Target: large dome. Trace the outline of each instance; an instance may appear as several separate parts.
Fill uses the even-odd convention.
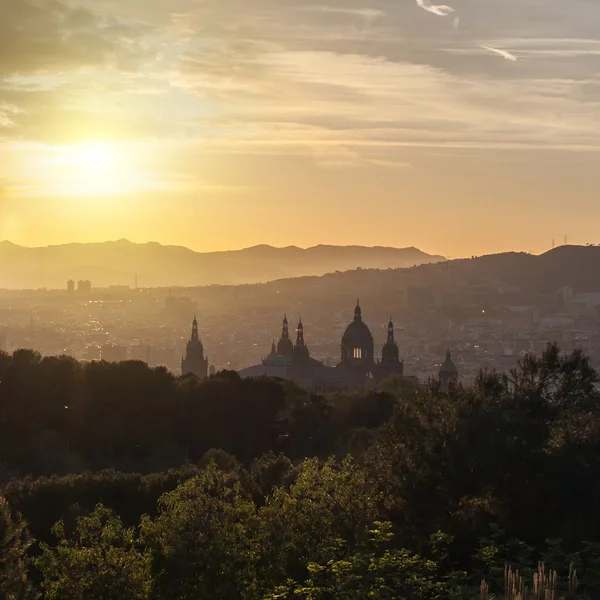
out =
[[[374,344],[373,337],[368,327],[362,319],[362,311],[358,300],[355,310],[354,320],[347,328],[342,339],[342,345],[361,347],[366,347]]]
[[[367,367],[374,363],[374,342],[373,337],[367,325],[363,322],[361,309],[358,302],[355,311],[354,321],[348,326],[342,338],[341,345],[341,362],[347,366],[352,367]]]
[[[367,325],[361,320],[354,320],[347,328],[342,339],[342,344],[359,347],[363,347],[374,343],[373,337]]]

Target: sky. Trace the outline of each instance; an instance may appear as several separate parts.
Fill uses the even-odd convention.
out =
[[[201,251],[234,249],[259,244],[310,246],[323,243],[413,247],[452,258],[512,250],[543,252],[556,243],[598,243],[600,211],[600,1],[591,0],[448,0],[449,5],[426,0],[17,0],[0,0],[0,238],[29,246],[121,239],[183,245]]]

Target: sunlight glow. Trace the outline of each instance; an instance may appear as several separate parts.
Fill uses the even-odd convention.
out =
[[[53,175],[49,177],[48,185],[50,193],[58,195],[75,196],[103,196],[121,193],[129,191],[131,175],[127,168],[127,162],[116,145],[104,143],[91,143],[80,146],[57,148],[51,155],[49,161],[56,170]]]
[[[108,143],[88,143],[75,146],[40,146],[28,149],[27,157],[22,164],[23,179],[29,184],[20,186],[15,190],[21,195],[27,196],[36,195],[42,196],[84,198],[110,196],[138,191],[152,187],[152,181],[141,171],[135,160],[136,152],[126,144]]]

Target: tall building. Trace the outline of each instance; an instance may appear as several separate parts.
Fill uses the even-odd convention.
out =
[[[208,360],[204,355],[204,350],[203,345],[199,337],[197,319],[194,317],[191,337],[187,345],[186,351],[186,355],[182,360],[182,376],[190,374],[196,375],[199,379],[205,379],[208,375]]]
[[[91,293],[92,288],[91,283],[89,280],[80,280],[78,283],[77,292],[87,294]]]
[[[310,356],[309,350],[305,343],[304,336],[304,328],[301,317],[297,329],[297,334],[296,343],[293,349],[293,357],[295,362],[298,364],[308,363]]]
[[[440,391],[447,394],[450,390],[451,383],[457,381],[459,377],[458,369],[452,360],[450,350],[448,349],[445,362],[442,365],[439,373],[440,385]]]
[[[280,356],[286,356],[291,357],[293,354],[294,346],[289,334],[289,323],[286,314],[283,321],[282,335],[277,345],[277,354]]]
[[[75,291],[75,281],[71,280],[70,279],[67,283],[67,292],[70,293],[74,293]]]
[[[400,360],[399,348],[395,340],[394,328],[394,324],[391,317],[388,326],[387,340],[382,350],[382,358],[379,367],[390,372],[390,374],[404,374],[404,362]]]
[[[284,319],[281,338],[277,344],[273,342],[270,353],[260,364],[240,371],[240,375],[245,378],[266,376],[292,380],[302,387],[311,391],[322,392],[328,390],[358,390],[376,386],[385,378],[394,375],[403,375],[404,365],[399,356],[399,350],[394,338],[394,327],[391,320],[388,327],[388,338],[383,350],[381,362],[375,360],[374,340],[370,330],[362,318],[362,310],[358,301],[354,313],[354,319],[348,326],[342,338],[340,363],[336,366],[327,366],[321,362],[310,357],[310,353],[305,341],[305,329],[301,318],[298,326],[295,346],[290,340],[287,315]]]

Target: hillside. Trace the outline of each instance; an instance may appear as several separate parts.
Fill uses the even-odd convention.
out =
[[[213,286],[198,291],[198,297],[205,310],[230,310],[235,313],[243,308],[288,306],[298,303],[308,306],[336,309],[346,306],[358,296],[364,305],[385,307],[396,306],[399,299],[409,289],[425,289],[443,296],[453,296],[455,305],[467,305],[474,299],[493,290],[503,291],[505,302],[536,302],[537,295],[555,291],[564,286],[572,286],[576,292],[600,292],[600,247],[564,246],[539,256],[514,252],[421,265],[413,268],[380,269],[361,269],[317,276],[278,280],[267,283],[235,287]]]
[[[362,268],[367,269],[381,269],[398,268],[441,261],[443,257],[429,255],[415,248],[362,247],[358,246],[318,246],[307,249],[295,247],[279,248],[263,245],[238,251],[199,253],[183,247],[161,245],[157,243],[137,244],[125,240],[95,244],[72,244],[34,248],[18,246],[9,242],[0,242],[0,288],[63,288],[67,280],[89,279],[97,288],[112,285],[133,285],[136,275],[141,286],[148,287],[175,286],[198,286],[214,284],[234,285],[260,282]]]

